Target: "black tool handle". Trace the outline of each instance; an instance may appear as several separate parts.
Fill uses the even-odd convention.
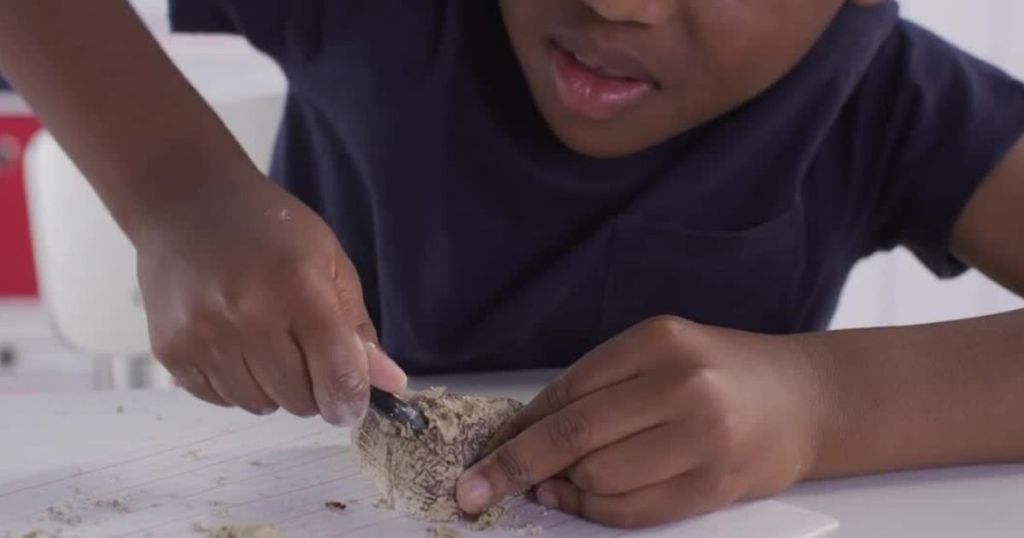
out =
[[[427,424],[426,419],[416,407],[395,395],[371,386],[370,395],[370,401],[372,409],[386,418],[393,421],[406,426],[416,433],[421,433],[426,430]]]

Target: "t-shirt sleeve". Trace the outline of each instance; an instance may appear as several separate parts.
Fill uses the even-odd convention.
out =
[[[320,47],[322,0],[169,0],[171,27],[175,32],[208,33],[229,33],[242,35],[256,47],[273,57],[280,59],[286,55],[295,53],[306,56],[310,55]]]
[[[889,84],[876,95],[879,102],[888,103],[880,113],[886,118],[880,146],[884,148],[878,179],[880,183],[874,205],[873,234],[876,250],[905,245],[939,277],[953,277],[964,271],[967,267],[951,254],[950,245],[954,225],[975,190],[1024,133],[1024,85],[1007,74],[953,46],[931,33],[909,22],[903,22],[892,36],[880,69],[886,70]]]

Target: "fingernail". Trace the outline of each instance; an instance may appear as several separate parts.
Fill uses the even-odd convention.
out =
[[[371,380],[377,383],[383,382],[386,386],[381,387],[397,393],[404,392],[408,385],[408,379],[407,375],[397,363],[386,352],[383,348],[371,342],[364,341],[364,344],[369,362],[369,367]]]
[[[276,411],[276,408],[272,407],[268,407],[260,410],[259,413],[262,416],[270,415]]]
[[[535,495],[538,503],[543,506],[550,509],[558,509],[558,499],[551,486],[547,484],[542,484],[537,490]]]
[[[396,391],[398,393],[404,392],[408,386],[408,376],[398,364],[387,355],[383,355],[384,362],[387,366],[385,367],[390,370],[397,380],[397,385],[400,390]]]
[[[474,473],[468,473],[457,483],[457,498],[460,506],[466,511],[470,513],[479,513],[485,509],[490,505],[493,493],[489,482],[480,476]]]

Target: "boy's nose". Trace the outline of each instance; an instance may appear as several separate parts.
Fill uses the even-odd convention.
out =
[[[678,0],[581,0],[604,19],[615,22],[639,23],[651,26],[656,26],[670,19],[675,13]]]

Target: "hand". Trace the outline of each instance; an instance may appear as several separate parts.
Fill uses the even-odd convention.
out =
[[[511,494],[539,484],[535,495],[541,504],[609,525],[632,527],[658,524],[714,510],[741,499],[775,494],[805,477],[813,465],[824,406],[816,375],[798,341],[789,337],[767,336],[697,325],[675,318],[661,317],[640,324],[593,350],[551,383],[495,436],[488,448],[507,440],[462,476],[457,487],[458,504],[469,513],[477,513]]]
[[[138,271],[154,352],[182,386],[201,399],[220,405],[238,406],[257,414],[268,414],[280,407],[299,416],[319,415],[332,424],[351,425],[360,420],[367,406],[370,383],[395,393],[405,389],[405,373],[379,349],[376,333],[365,308],[359,278],[330,228],[314,212],[281,189],[255,173],[238,181],[221,181],[183,203],[166,204],[133,238],[138,251]]]

